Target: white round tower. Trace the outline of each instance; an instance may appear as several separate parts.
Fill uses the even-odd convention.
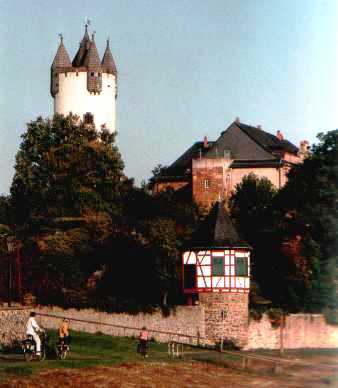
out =
[[[111,132],[116,132],[116,108],[117,86],[117,72],[114,60],[111,53],[108,39],[107,46],[101,62],[94,39],[94,34],[91,40],[88,34],[88,28],[86,24],[85,34],[80,44],[79,50],[71,63],[62,38],[51,68],[51,93],[54,99],[54,113],[67,115],[71,112],[79,116],[81,120],[88,124],[93,123],[98,130],[104,126]]]

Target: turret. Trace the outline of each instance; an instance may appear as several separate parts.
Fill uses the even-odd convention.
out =
[[[60,72],[64,72],[69,68],[72,66],[70,60],[68,53],[63,43],[63,38],[61,34],[60,36],[60,43],[56,54],[52,63],[51,70],[51,93],[54,98],[57,93],[58,93],[59,89],[59,74]]]
[[[85,28],[85,33],[80,43],[80,46],[72,62],[72,66],[77,67],[85,66],[84,65],[84,61],[88,51],[91,42],[90,39],[88,32],[88,26],[86,23]]]
[[[102,89],[102,74],[101,63],[100,59],[95,42],[94,37],[94,33],[92,36],[92,40],[90,44],[89,49],[84,60],[84,65],[87,69],[87,88],[89,92],[100,93]]]
[[[103,71],[113,74],[116,76],[117,76],[117,71],[115,63],[111,52],[109,43],[109,39],[107,39],[107,43],[104,55],[103,54],[102,65]]]

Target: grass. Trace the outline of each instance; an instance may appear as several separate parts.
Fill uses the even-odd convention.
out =
[[[0,380],[10,376],[27,376],[45,369],[68,368],[85,368],[95,366],[107,366],[125,362],[138,362],[144,360],[136,351],[138,340],[136,339],[124,337],[112,337],[100,333],[94,334],[72,331],[71,351],[66,360],[58,360],[55,356],[54,347],[57,340],[57,335],[55,331],[49,331],[49,352],[46,360],[41,362],[36,360],[29,363],[25,361],[22,353],[18,350],[11,352],[0,352]],[[160,361],[167,360],[167,345],[150,342],[149,357],[147,360],[156,361]]]

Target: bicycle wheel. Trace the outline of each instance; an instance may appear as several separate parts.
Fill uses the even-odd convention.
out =
[[[43,350],[42,349],[41,354],[39,358],[40,361],[44,361],[46,358],[46,352],[47,351]]]
[[[66,359],[68,351],[67,349],[62,349],[62,351],[60,353],[60,359]]]
[[[24,355],[25,361],[29,362],[32,361],[33,357],[34,357],[32,352],[28,351],[24,351]]]

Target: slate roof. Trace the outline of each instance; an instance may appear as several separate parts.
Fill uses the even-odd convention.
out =
[[[63,39],[61,38],[60,44],[57,50],[57,52],[52,63],[52,69],[55,69],[59,67],[71,67],[71,64],[69,56],[65,47],[63,43]]]
[[[251,249],[251,248],[246,242],[241,239],[226,210],[225,211],[224,203],[218,201],[212,208],[207,216],[202,222],[197,230],[193,235],[190,245],[196,247],[204,248],[221,247],[239,247]]]
[[[85,33],[80,43],[80,46],[71,64],[75,67],[80,67],[84,66],[84,61],[88,52],[88,51],[91,41],[88,33],[88,29],[87,24],[85,28]]]
[[[261,129],[256,127],[251,126],[241,123],[234,122],[235,126],[236,125],[243,131],[252,139],[266,150],[271,152],[275,151],[282,150],[292,153],[298,153],[298,148],[290,142],[286,140],[280,140],[276,136]]]
[[[97,48],[94,39],[94,35],[90,44],[89,49],[84,59],[84,63],[83,61],[84,66],[89,67],[87,68],[100,67],[101,65],[101,63]]]
[[[115,63],[110,49],[109,42],[109,38],[107,41],[107,44],[104,55],[103,56],[102,63],[101,63],[103,68],[109,72],[114,73],[112,74],[117,75],[117,71]]]

